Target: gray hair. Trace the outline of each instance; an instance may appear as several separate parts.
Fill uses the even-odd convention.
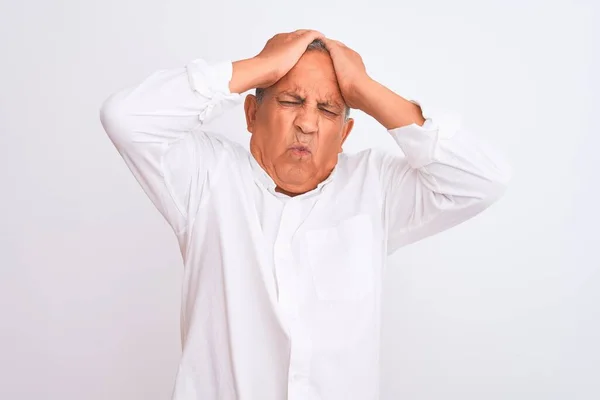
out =
[[[329,54],[329,52],[324,42],[320,39],[316,39],[310,43],[307,47],[306,52],[311,51],[320,51]],[[264,97],[265,92],[267,88],[256,88],[255,94],[258,103],[261,103]],[[345,119],[348,120],[350,113],[350,107],[346,106],[345,109]]]

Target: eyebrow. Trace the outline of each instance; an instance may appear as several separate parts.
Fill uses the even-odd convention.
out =
[[[318,106],[323,107],[336,108],[343,109],[344,105],[339,102],[332,100],[330,95],[327,95],[325,101],[321,101],[317,103]],[[281,92],[276,95],[279,96],[287,96],[291,97],[300,102],[304,103],[306,100],[306,98],[302,96],[295,91],[286,90]]]

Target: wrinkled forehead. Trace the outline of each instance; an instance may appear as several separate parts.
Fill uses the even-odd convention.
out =
[[[343,102],[332,61],[327,53],[316,51],[306,52],[294,67],[278,82],[273,87],[273,93],[276,95],[286,93],[294,93],[308,99],[326,100],[338,102]]]

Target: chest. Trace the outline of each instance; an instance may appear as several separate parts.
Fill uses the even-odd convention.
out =
[[[213,190],[211,200],[205,204],[202,218],[206,223],[206,235],[213,236],[220,242],[207,247],[229,254],[228,259],[247,262],[251,260],[259,265],[275,283],[277,287],[302,287],[312,297],[326,301],[355,300],[371,293],[378,283],[385,252],[380,208],[374,196],[369,196],[368,191],[346,187],[340,190],[333,181],[328,187],[302,196],[284,197],[275,194],[253,181],[229,179],[223,182],[219,190]],[[287,286],[284,282],[294,282]]]

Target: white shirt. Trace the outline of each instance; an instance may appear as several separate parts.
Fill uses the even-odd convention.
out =
[[[379,393],[379,367],[382,285],[386,256],[400,247],[460,223],[485,209],[503,193],[508,177],[508,169],[501,158],[477,144],[458,126],[444,125],[422,105],[425,122],[388,130],[406,158],[368,149],[357,154],[341,153],[333,173],[313,191],[292,198],[275,191],[275,184],[247,150],[224,136],[205,133],[202,126],[209,118],[242,101],[242,95],[229,93],[232,62],[209,64],[199,58],[185,67],[155,72],[138,85],[123,90],[108,98],[100,111],[103,126],[137,180],[177,234],[184,262],[184,276],[181,321],[183,351],[173,392],[173,400],[322,400],[378,399]]]

